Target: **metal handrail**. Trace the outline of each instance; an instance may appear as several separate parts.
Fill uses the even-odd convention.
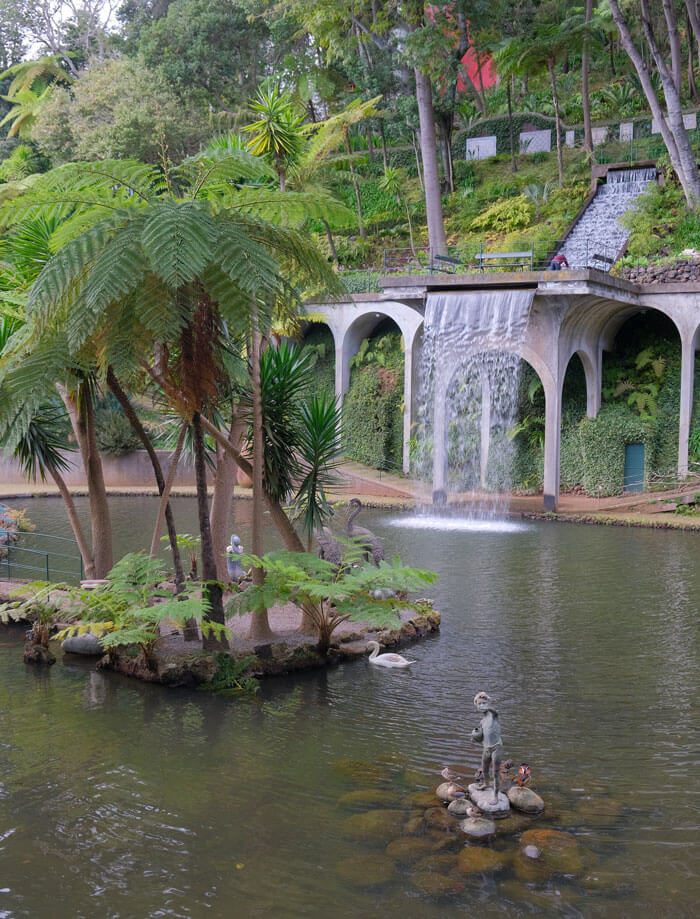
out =
[[[0,559],[0,572],[5,565],[7,572],[7,580],[12,580],[12,569],[24,571],[32,571],[44,573],[47,581],[51,579],[52,574],[61,574],[79,578],[81,581],[84,577],[84,568],[82,555],[69,555],[65,553],[43,551],[7,543],[0,547],[4,555]],[[50,562],[52,558],[73,560],[79,563],[78,570],[70,570],[57,567]],[[43,564],[38,565],[26,564],[14,557],[19,553],[25,553],[33,557],[39,557],[43,559]],[[77,543],[69,538],[32,532],[30,533],[21,533],[22,537],[29,536],[40,536],[46,539],[53,539],[71,543],[77,547]]]

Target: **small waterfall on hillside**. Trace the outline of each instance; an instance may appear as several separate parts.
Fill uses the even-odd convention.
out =
[[[595,196],[559,250],[565,256],[571,268],[591,267],[608,270],[611,263],[595,258],[599,256],[609,259],[615,259],[630,234],[619,222],[620,217],[633,208],[634,203],[656,178],[657,170],[653,167],[640,169],[621,169],[609,171],[606,182],[600,186]]]
[[[514,449],[508,433],[515,423],[518,402],[520,361],[518,346],[525,336],[534,290],[490,290],[428,294],[420,372],[415,458],[416,472],[433,482],[434,504],[445,503],[447,492],[472,493],[470,514],[479,517],[494,517],[502,508],[502,496],[510,490]]]

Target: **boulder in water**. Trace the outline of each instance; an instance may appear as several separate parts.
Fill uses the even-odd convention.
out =
[[[48,666],[53,665],[56,661],[54,654],[44,645],[31,643],[29,640],[25,645],[23,658],[25,663],[43,666]]]
[[[513,807],[518,810],[528,814],[534,814],[541,813],[545,807],[543,799],[533,791],[526,787],[512,786],[507,793],[508,800]]]
[[[499,791],[496,802],[493,801],[493,789],[489,787],[482,789],[475,783],[469,785],[468,789],[471,800],[484,814],[495,819],[507,816],[510,810],[510,804],[507,796],[503,793]]]
[[[447,808],[447,812],[451,815],[458,818],[463,818],[467,816],[467,811],[472,805],[470,799],[465,797],[466,798],[459,798],[452,801]]]
[[[416,837],[399,837],[388,844],[386,851],[386,855],[404,865],[411,864],[431,853],[433,844],[430,840]]]
[[[89,656],[101,656],[105,653],[100,641],[94,634],[87,632],[82,634],[76,635],[65,639],[62,644],[62,650],[67,653]]]
[[[349,837],[366,841],[385,844],[395,838],[403,817],[403,812],[399,810],[381,809],[376,809],[348,817],[343,823],[342,828],[343,834]]]
[[[481,840],[485,841],[493,837],[496,832],[496,826],[493,820],[483,817],[468,817],[460,823],[460,827],[463,832],[472,839]]]
[[[458,855],[458,867],[461,872],[467,874],[484,874],[497,872],[506,868],[510,860],[507,853],[495,851],[487,847],[477,846],[465,846]]]

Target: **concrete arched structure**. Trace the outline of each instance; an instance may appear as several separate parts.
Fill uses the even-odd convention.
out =
[[[391,319],[401,331],[404,344],[404,422],[403,445],[403,471],[408,473],[410,433],[413,417],[415,375],[416,340],[423,323],[423,317],[421,313],[401,302],[383,301],[361,294],[352,300],[339,303],[309,306],[310,311],[322,313],[333,335],[335,347],[335,396],[342,402],[350,384],[350,361],[357,352],[363,339],[369,336],[378,323],[385,318]]]
[[[678,472],[681,477],[688,473],[688,444],[693,398],[694,356],[700,345],[700,285],[662,285],[645,288],[594,270],[493,275],[406,276],[381,279],[385,289],[380,293],[357,295],[341,303],[311,306],[314,312],[324,311],[336,345],[336,393],[341,400],[349,385],[349,361],[374,324],[384,315],[394,320],[403,334],[405,350],[404,470],[408,471],[408,450],[413,419],[416,370],[422,344],[422,326],[427,296],[432,292],[469,292],[516,288],[535,291],[525,339],[513,350],[535,369],[543,383],[545,403],[544,506],[554,510],[558,501],[562,392],[566,369],[574,353],[581,357],[586,381],[588,417],[597,417],[601,402],[602,354],[625,319],[644,309],[656,309],[672,320],[680,335],[682,360],[679,429]],[[443,379],[439,387],[446,392],[446,384]],[[441,472],[436,481],[447,481]]]

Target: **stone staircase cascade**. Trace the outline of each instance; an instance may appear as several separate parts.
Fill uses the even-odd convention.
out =
[[[621,216],[633,208],[635,201],[657,177],[656,168],[610,170],[606,183],[602,184],[576,225],[557,252],[565,255],[571,268],[596,268],[606,271],[610,269],[612,262],[628,239],[629,233],[618,221]]]

